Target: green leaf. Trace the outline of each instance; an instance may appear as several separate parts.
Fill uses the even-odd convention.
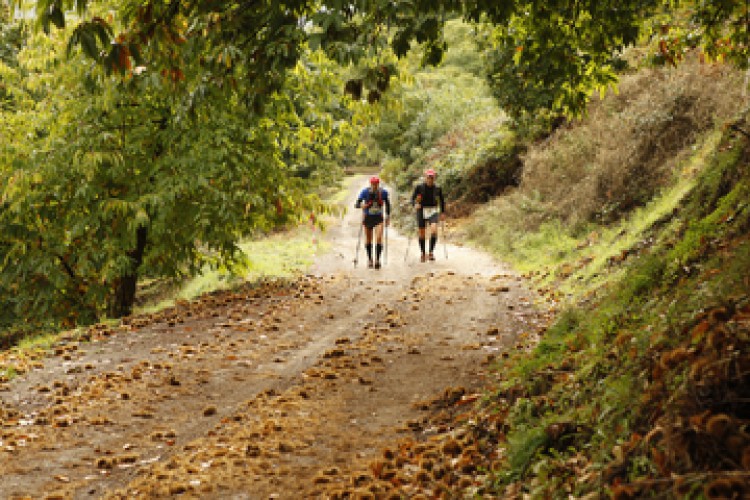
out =
[[[402,57],[406,55],[410,48],[410,42],[412,35],[412,30],[409,28],[404,28],[406,29],[399,30],[392,40],[391,45],[392,49],[397,57]]]
[[[54,4],[49,12],[49,21],[53,24],[60,29],[65,29],[65,20],[63,12],[57,4]]]
[[[79,38],[81,47],[83,51],[89,58],[94,59],[98,59],[100,55],[98,47],[95,39],[93,35],[90,30],[86,30],[81,33]]]

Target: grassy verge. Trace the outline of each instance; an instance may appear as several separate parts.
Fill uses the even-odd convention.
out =
[[[329,249],[329,244],[321,239],[319,226],[314,231],[309,223],[281,233],[274,234],[259,240],[245,241],[239,245],[244,255],[243,263],[233,269],[207,269],[201,274],[188,280],[176,290],[170,291],[169,296],[137,309],[136,314],[152,313],[173,306],[177,300],[192,300],[203,294],[218,290],[229,289],[245,282],[250,282],[269,277],[288,278],[304,272],[313,262],[316,255]]]
[[[204,273],[189,280],[177,290],[172,292],[171,297],[146,306],[138,312],[151,312],[173,306],[175,300],[183,299],[190,300],[208,292],[230,288],[240,283],[270,277],[288,278],[306,271],[313,263],[315,256],[330,250],[330,245],[322,236],[330,218],[325,216],[314,225],[310,223],[304,223],[292,229],[277,233],[258,240],[247,240],[240,244],[240,248],[244,255],[243,263],[233,269],[206,269]],[[355,183],[362,180],[362,175],[353,175],[345,178],[339,183],[328,190],[325,194],[326,203],[333,207],[333,214],[342,209],[347,197]]]
[[[540,286],[576,300],[593,293],[601,286],[622,277],[622,263],[631,255],[652,245],[657,234],[662,231],[699,181],[699,174],[717,149],[722,136],[721,132],[713,132],[706,137],[692,156],[685,160],[675,174],[674,182],[643,207],[637,208],[616,224],[606,225],[588,224],[583,227],[571,227],[558,220],[542,224],[536,231],[520,232],[517,228],[497,223],[496,213],[490,206],[479,215],[466,231],[474,244],[485,248],[497,256],[511,263],[516,269],[534,276]]]
[[[0,382],[7,381],[35,367],[41,367],[39,360],[55,345],[60,342],[61,332],[47,332],[23,338],[12,348],[6,351],[0,351]]]

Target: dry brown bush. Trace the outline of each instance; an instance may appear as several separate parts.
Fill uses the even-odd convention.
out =
[[[571,226],[591,221],[611,222],[632,209],[645,203],[672,179],[674,170],[706,132],[725,122],[746,105],[743,90],[743,74],[725,65],[702,64],[695,57],[676,68],[648,69],[621,78],[618,96],[610,92],[603,100],[594,99],[586,117],[558,130],[546,141],[530,148],[527,154],[520,188],[509,197],[498,201],[494,209],[502,220],[524,224],[517,229],[533,229],[546,220],[558,219]]]

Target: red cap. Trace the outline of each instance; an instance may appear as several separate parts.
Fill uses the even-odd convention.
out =
[[[379,184],[380,180],[378,176],[374,176],[370,178],[370,183],[373,184]]]
[[[436,176],[436,172],[432,169],[429,169],[424,172],[425,176],[430,177],[434,177]]]

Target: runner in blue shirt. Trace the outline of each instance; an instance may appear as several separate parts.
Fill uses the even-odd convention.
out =
[[[381,267],[380,259],[383,248],[383,223],[388,226],[390,222],[391,207],[388,191],[380,187],[380,179],[376,176],[370,177],[370,187],[365,188],[360,192],[354,208],[363,208],[363,218],[362,223],[365,229],[365,246],[368,256],[368,267],[378,269]],[[373,232],[375,232],[376,244],[376,256],[374,262],[372,248]]]

